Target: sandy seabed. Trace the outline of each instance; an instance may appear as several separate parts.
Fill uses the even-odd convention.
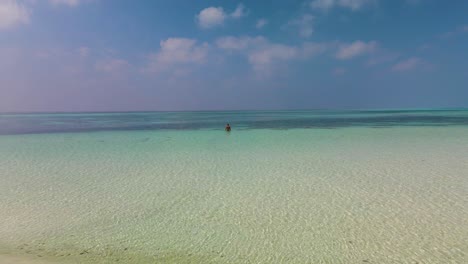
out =
[[[411,127],[272,130],[262,129],[235,131],[227,134],[222,131],[136,131],[0,136],[0,263],[258,263],[468,263],[468,127]]]

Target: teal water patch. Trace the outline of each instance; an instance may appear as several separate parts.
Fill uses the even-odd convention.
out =
[[[47,133],[75,132],[110,131],[159,130],[217,130],[222,129],[226,123],[231,123],[235,130],[256,129],[286,129],[309,128],[335,128],[358,127],[377,127],[375,128],[402,126],[468,126],[468,111],[463,109],[441,110],[396,110],[352,111],[327,111],[323,110],[307,111],[254,111],[220,112],[144,112],[122,113],[85,113],[55,114],[0,114],[0,135]]]

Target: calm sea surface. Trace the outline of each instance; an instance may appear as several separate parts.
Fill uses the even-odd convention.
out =
[[[228,122],[237,129],[278,129],[301,128],[334,128],[357,127],[425,126],[433,126],[468,125],[468,110],[458,109],[449,110],[386,110],[364,111],[259,111],[224,112],[141,112],[119,113],[77,113],[55,114],[0,114],[0,134],[22,134],[68,132],[81,132],[123,130],[175,130],[220,129]]]
[[[0,114],[0,256],[14,256],[44,263],[358,263],[468,263],[468,110],[447,110],[337,111],[176,112],[41,114]],[[224,125],[229,122],[234,130],[230,134],[223,131]]]

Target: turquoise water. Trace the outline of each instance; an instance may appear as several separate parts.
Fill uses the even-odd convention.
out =
[[[0,156],[0,254],[12,255],[64,263],[252,263],[466,263],[468,258],[468,131],[466,111],[422,111],[385,112],[310,112],[178,113],[3,115],[1,119]],[[230,133],[223,132],[223,124],[230,121],[234,130]],[[161,126],[142,126],[145,122],[156,123]],[[5,124],[16,124],[5,129]]]
[[[283,129],[306,128],[334,128],[357,127],[374,127],[379,128],[397,126],[468,126],[468,109],[454,109],[438,110],[422,109],[420,110],[385,110],[363,111],[334,111],[326,110],[304,111],[261,111],[219,112],[141,112],[119,113],[76,113],[54,114],[0,114],[0,134],[25,134],[75,132],[147,130],[195,130],[199,129],[212,130],[219,130],[229,121],[237,130],[252,129]]]

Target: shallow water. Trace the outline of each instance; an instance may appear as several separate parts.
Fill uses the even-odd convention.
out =
[[[468,263],[468,126],[461,124],[393,125],[380,130],[370,125],[339,126],[335,129],[304,129],[297,125],[270,129],[257,129],[246,122],[245,129],[228,132],[211,128],[136,130],[128,127],[122,131],[111,130],[98,132],[55,133],[0,135],[0,253],[76,263],[192,263]]]

